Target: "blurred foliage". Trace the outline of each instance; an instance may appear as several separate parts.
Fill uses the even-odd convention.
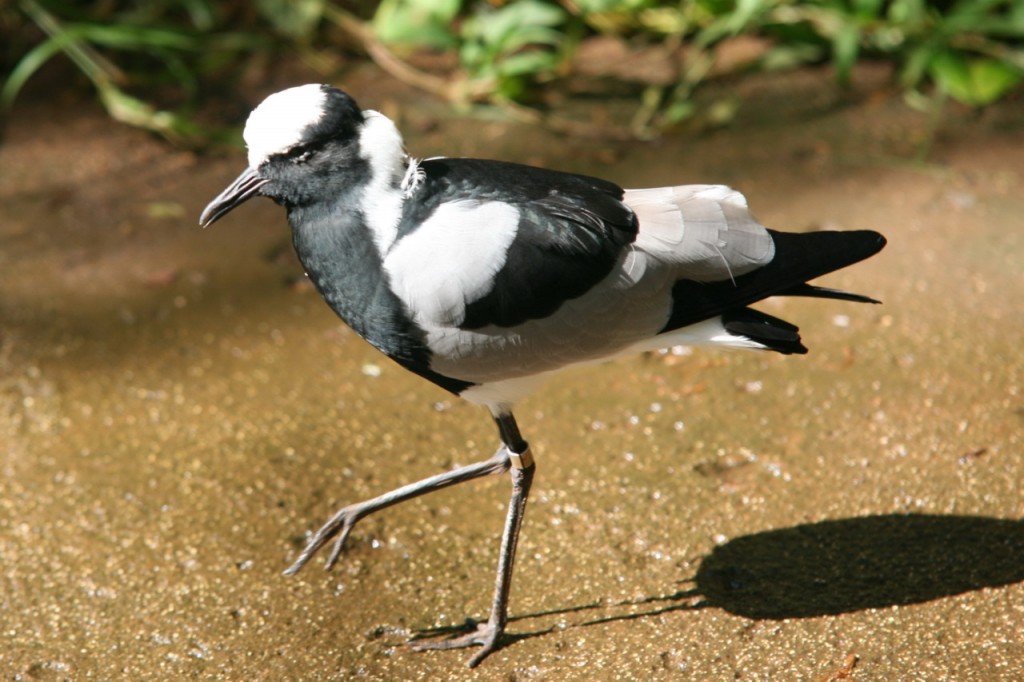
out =
[[[114,120],[149,129],[176,141],[202,143],[217,134],[194,123],[191,114],[205,74],[245,54],[267,49],[271,42],[258,31],[222,31],[217,28],[225,22],[213,3],[202,0],[166,0],[151,2],[95,2],[84,8],[81,2],[42,2],[35,0],[22,0],[17,6],[20,16],[12,19],[10,5],[3,10],[2,21],[12,44],[26,48],[13,64],[3,63],[7,74],[0,92],[0,108],[8,110],[27,81],[52,59],[60,55],[71,61],[93,86],[101,103]],[[177,111],[161,110],[149,99],[132,93],[173,90],[185,104]]]
[[[581,47],[589,40],[613,40],[634,52],[656,47],[674,70],[673,83],[636,81],[637,111],[631,134],[649,135],[694,115],[693,92],[706,80],[743,71],[790,68],[807,64],[831,64],[840,83],[848,83],[858,60],[884,60],[896,66],[897,82],[912,105],[932,111],[948,98],[969,106],[984,106],[1000,99],[1024,80],[1024,3],[1019,0],[689,0],[389,0],[365,6],[327,0],[258,0],[254,2],[199,0],[24,0],[0,7],[0,27],[9,38],[0,55],[6,76],[0,94],[0,106],[8,110],[26,82],[53,58],[67,58],[90,81],[111,117],[186,142],[206,142],[211,132],[192,123],[201,83],[226,79],[231,67],[269,53],[314,55],[337,50],[338,30],[394,75],[460,103],[497,102],[521,112],[518,103],[536,101],[551,81],[574,75]],[[442,74],[417,69],[415,56],[424,52],[451,54],[456,63]],[[758,48],[750,58],[729,63],[720,56],[731,40],[755,39]],[[154,92],[175,92],[176,108],[159,109]],[[718,102],[718,117],[727,122],[735,106]]]

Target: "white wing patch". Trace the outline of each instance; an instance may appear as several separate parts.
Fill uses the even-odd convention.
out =
[[[495,275],[505,264],[509,248],[517,233],[520,212],[515,206],[499,202],[462,201],[443,204],[413,232],[399,239],[384,259],[384,268],[390,279],[392,289],[406,305],[416,321],[424,327],[457,326],[464,320],[466,305],[483,297],[493,289]]]
[[[283,90],[268,96],[248,117],[243,134],[248,150],[249,168],[256,169],[272,155],[287,151],[301,141],[303,131],[322,117],[327,98],[320,85],[311,84]]]

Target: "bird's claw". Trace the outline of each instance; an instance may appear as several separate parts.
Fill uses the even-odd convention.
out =
[[[361,516],[351,507],[346,507],[340,510],[315,533],[294,563],[283,572],[287,576],[293,576],[304,567],[317,552],[333,538],[337,536],[332,550],[325,565],[325,570],[330,570],[337,562],[346,541],[352,529]]]
[[[482,647],[469,659],[467,666],[473,669],[489,655],[501,647],[499,645],[503,634],[504,628],[490,622],[479,623],[471,619],[467,619],[467,627],[471,628],[469,632],[459,636],[437,639],[414,640],[409,642],[408,646],[415,651],[434,650],[447,650],[477,646]]]
[[[353,526],[348,524],[343,530],[336,540],[335,540],[333,548],[325,564],[325,570],[331,570],[337,562],[343,549],[348,536]]]

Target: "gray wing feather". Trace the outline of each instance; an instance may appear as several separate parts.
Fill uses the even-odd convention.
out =
[[[774,256],[774,244],[769,233],[750,213],[743,195],[727,187],[719,185],[685,185],[655,189],[626,190],[623,202],[636,213],[641,229],[634,245],[662,262],[677,266],[677,278],[698,281],[717,281],[731,279],[766,265]]]

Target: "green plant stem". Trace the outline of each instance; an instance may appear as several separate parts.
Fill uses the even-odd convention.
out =
[[[924,138],[915,150],[914,161],[921,164],[925,163],[931,151],[942,117],[948,95],[939,87],[932,96],[927,115],[927,120]]]
[[[42,31],[55,41],[61,41],[61,49],[98,88],[101,82],[108,83],[123,83],[125,79],[124,73],[87,43],[70,35],[62,26],[59,20],[34,0],[21,0],[20,7]]]
[[[324,16],[344,31],[357,40],[369,57],[380,67],[398,80],[431,93],[447,101],[457,103],[470,99],[476,99],[490,91],[493,86],[489,83],[476,83],[473,87],[467,88],[459,86],[465,79],[452,81],[421,71],[401,59],[376,38],[372,28],[358,18],[333,4],[327,4],[324,8]]]

